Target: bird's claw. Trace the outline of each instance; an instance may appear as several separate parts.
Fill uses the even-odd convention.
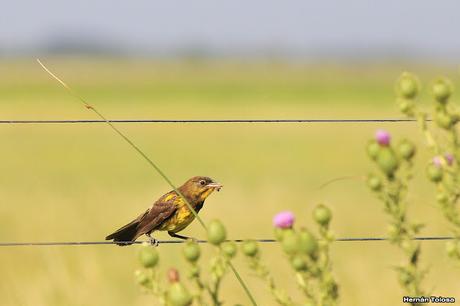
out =
[[[150,236],[148,236],[150,245],[153,246],[158,247],[159,245],[159,241],[156,239]]]

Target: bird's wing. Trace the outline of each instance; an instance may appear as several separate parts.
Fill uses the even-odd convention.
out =
[[[176,192],[171,192],[161,197],[141,218],[140,223],[138,227],[138,233],[142,235],[143,234],[148,233],[157,228],[164,222],[170,218],[174,214],[178,207],[176,201],[178,200]]]

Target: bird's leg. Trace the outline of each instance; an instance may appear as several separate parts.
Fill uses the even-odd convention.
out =
[[[149,239],[150,243],[152,246],[156,246],[156,248],[159,244],[159,241],[155,239],[155,238],[151,236],[151,233],[146,233],[146,235]]]
[[[196,239],[194,238],[181,235],[175,233],[170,231],[168,231],[168,234],[172,237],[181,239],[185,240],[190,239],[194,241],[196,241]]]

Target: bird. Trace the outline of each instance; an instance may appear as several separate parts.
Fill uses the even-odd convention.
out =
[[[214,191],[220,191],[223,185],[206,176],[195,176],[186,181],[183,185],[176,189],[182,194],[180,195],[174,190],[167,193],[162,196],[147,210],[132,221],[117,230],[105,238],[107,240],[112,240],[118,245],[123,246],[133,244],[141,235],[146,235],[152,245],[158,245],[158,241],[151,236],[152,232],[157,231],[167,231],[171,237],[182,239],[189,239],[190,237],[177,234],[188,226],[195,218],[195,216],[181,196],[184,196],[197,214],[202,209],[205,199]]]

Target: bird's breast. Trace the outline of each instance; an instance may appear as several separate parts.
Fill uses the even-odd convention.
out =
[[[166,223],[164,225],[160,230],[164,230],[174,232],[178,232],[182,230],[188,226],[195,218],[194,214],[192,212],[184,202],[183,205],[180,205],[177,211],[171,219]],[[202,207],[204,203],[200,203],[193,209],[198,213]]]

